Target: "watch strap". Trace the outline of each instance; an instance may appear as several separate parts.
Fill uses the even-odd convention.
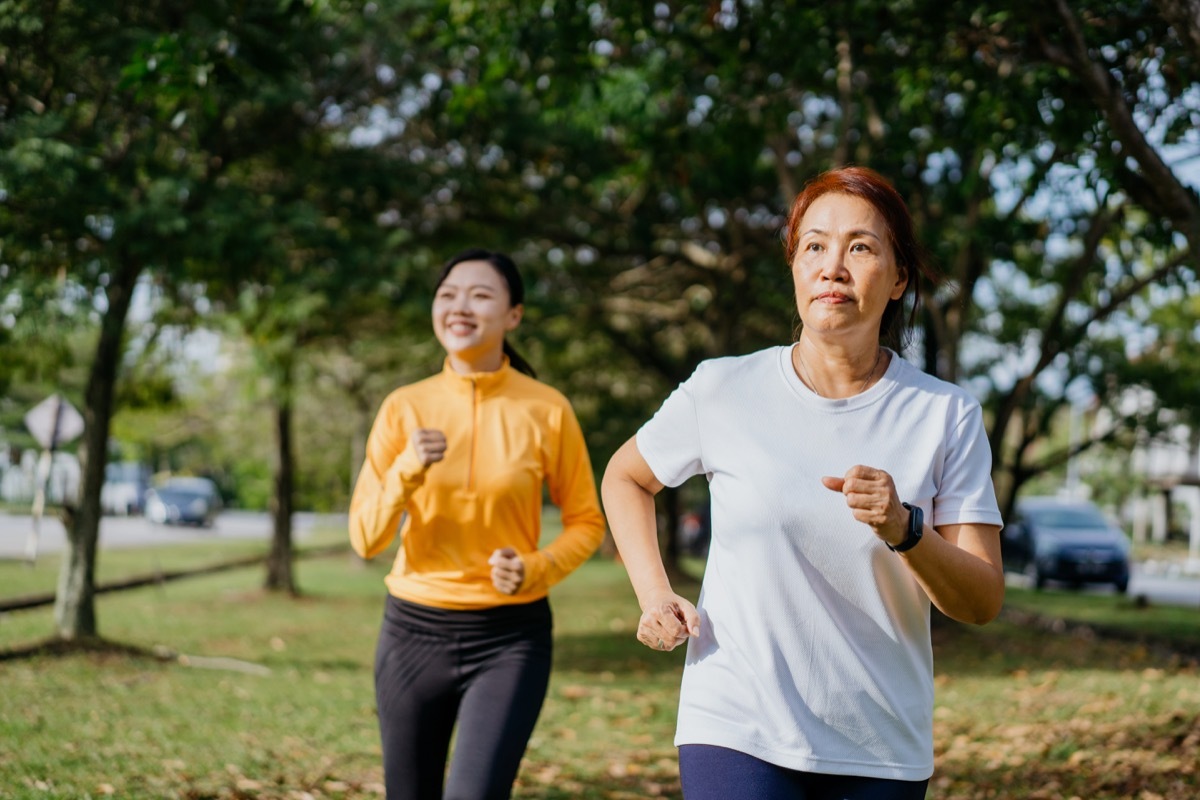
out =
[[[889,549],[895,552],[904,552],[913,548],[922,538],[924,526],[923,511],[921,507],[902,502],[903,507],[909,511],[909,516],[906,539],[894,546],[886,543]]]

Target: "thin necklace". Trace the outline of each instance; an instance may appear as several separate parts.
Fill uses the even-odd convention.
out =
[[[797,348],[797,358],[805,381],[815,394],[819,397],[826,398],[817,388],[816,385],[808,371],[804,361],[801,348],[798,343]],[[882,355],[882,348],[877,348],[877,356],[870,370],[855,394],[860,394],[865,390],[880,362]]]

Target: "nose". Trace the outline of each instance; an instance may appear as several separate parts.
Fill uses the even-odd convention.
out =
[[[822,260],[820,272],[820,279],[824,281],[845,282],[849,277],[849,271],[846,266],[846,260],[845,253],[840,249],[829,249],[826,258]]]

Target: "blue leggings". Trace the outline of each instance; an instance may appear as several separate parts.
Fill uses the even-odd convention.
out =
[[[684,745],[679,748],[680,771],[684,800],[921,800],[925,797],[928,781],[908,781],[815,773],[790,770],[731,749],[707,745]]]
[[[452,611],[427,607],[388,597],[374,665],[387,800],[507,800],[542,705],[551,669],[552,616],[546,599],[523,605],[503,606],[475,611]],[[446,769],[452,734],[455,738],[454,752]]]

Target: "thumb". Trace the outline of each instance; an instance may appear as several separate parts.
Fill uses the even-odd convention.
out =
[[[679,616],[681,620],[685,625],[688,635],[692,637],[699,636],[701,619],[696,609],[689,604],[679,608]]]
[[[826,476],[821,479],[822,484],[829,489],[838,492],[842,492],[845,482],[844,478]]]

